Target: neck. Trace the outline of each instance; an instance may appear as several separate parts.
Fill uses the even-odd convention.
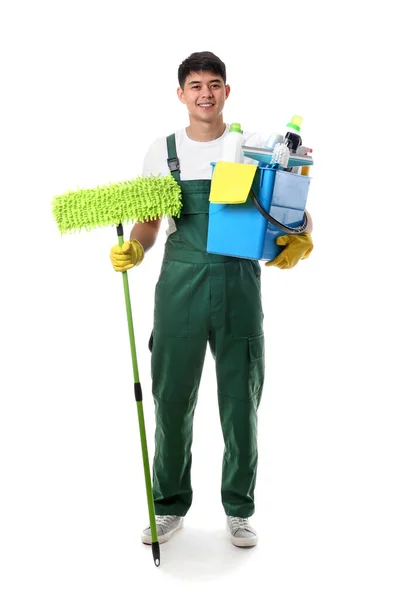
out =
[[[205,122],[190,120],[190,125],[186,128],[186,132],[189,138],[194,141],[198,141],[203,142],[212,141],[220,137],[224,133],[226,126],[222,118],[214,123],[209,122]]]

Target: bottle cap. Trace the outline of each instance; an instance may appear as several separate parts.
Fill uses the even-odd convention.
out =
[[[294,115],[291,120],[287,125],[288,128],[292,129],[297,132],[301,131],[300,130],[300,126],[303,120],[303,118],[302,117],[298,115]]]
[[[243,133],[241,127],[240,123],[232,123],[230,126],[229,132],[234,132]]]

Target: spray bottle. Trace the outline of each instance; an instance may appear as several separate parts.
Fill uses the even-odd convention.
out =
[[[308,156],[312,153],[313,149],[305,146],[299,146],[297,150],[297,155],[304,156]],[[309,176],[310,172],[310,166],[306,165],[305,165],[300,168],[300,174],[303,175]]]

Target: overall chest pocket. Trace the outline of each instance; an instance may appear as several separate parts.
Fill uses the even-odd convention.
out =
[[[180,217],[173,220],[176,230],[168,237],[168,244],[175,244],[179,247],[184,247],[185,249],[205,252],[207,245],[208,222],[209,214],[209,206],[208,193],[191,192],[183,193],[182,198],[183,205]],[[188,182],[191,184],[197,184],[200,182]],[[202,185],[204,189],[208,186]],[[200,187],[194,185],[191,187]]]

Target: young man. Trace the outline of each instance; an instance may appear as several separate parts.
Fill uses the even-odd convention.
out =
[[[170,219],[162,267],[156,290],[153,333],[151,338],[153,391],[156,419],[155,452],[153,463],[153,490],[159,543],[167,541],[172,534],[183,526],[183,518],[191,506],[192,492],[190,475],[193,418],[206,349],[208,342],[216,363],[220,417],[225,445],[222,472],[221,496],[232,543],[239,547],[255,546],[258,536],[247,520],[255,511],[254,497],[257,463],[257,414],[264,381],[264,356],[263,319],[260,290],[260,265],[258,261],[208,254],[206,249],[211,171],[211,162],[220,160],[222,144],[229,128],[224,122],[222,111],[230,92],[224,63],[210,51],[191,54],[178,68],[179,84],[178,97],[189,112],[189,126],[166,138],[159,138],[151,146],[145,158],[143,175],[168,175],[168,169],[181,186],[183,208],[179,219]],[[123,271],[141,263],[145,252],[155,243],[161,220],[134,224],[128,243],[111,248],[111,260],[116,271]],[[286,244],[279,257],[267,264],[289,269],[309,254],[313,246],[309,232],[285,237]],[[142,542],[151,543],[150,528],[142,533]],[[252,136],[247,139],[248,145],[258,145],[259,138]]]

